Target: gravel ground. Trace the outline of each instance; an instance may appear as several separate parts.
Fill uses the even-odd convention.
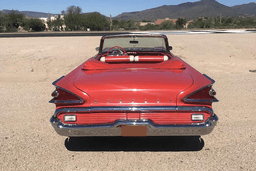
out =
[[[99,45],[100,37],[53,37],[31,38],[0,38],[0,93],[1,101],[0,110],[2,111],[0,129],[0,169],[4,171],[11,170],[146,170],[256,170],[255,154],[256,150],[256,73],[248,70],[256,70],[256,34],[231,34],[211,35],[168,35],[169,41],[173,48],[173,52],[201,72],[206,74],[216,80],[214,87],[217,92],[217,98],[221,101],[213,106],[216,113],[219,117],[219,121],[214,131],[210,135],[202,136],[202,140],[197,137],[184,137],[110,138],[74,138],[70,139],[58,135],[51,126],[49,120],[55,109],[54,105],[47,102],[51,99],[50,95],[54,88],[51,83],[59,77],[68,73],[90,57],[96,54],[95,47]]]

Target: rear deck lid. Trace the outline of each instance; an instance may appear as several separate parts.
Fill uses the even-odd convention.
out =
[[[119,106],[132,105],[137,106],[144,105],[142,106],[155,105],[176,105],[176,98],[179,93],[183,90],[191,86],[193,82],[192,77],[188,73],[183,70],[175,70],[153,69],[139,69],[134,68],[130,69],[121,69],[99,70],[82,70],[78,75],[74,81],[75,86],[89,95],[91,100],[91,106]]]

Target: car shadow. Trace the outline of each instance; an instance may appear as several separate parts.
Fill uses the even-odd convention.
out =
[[[204,143],[203,139],[199,136],[173,137],[175,136],[171,137],[78,137],[80,138],[74,137],[70,137],[65,140],[65,147],[70,151],[125,151],[129,152],[136,151],[159,151],[163,152],[174,151],[200,151],[204,147]]]

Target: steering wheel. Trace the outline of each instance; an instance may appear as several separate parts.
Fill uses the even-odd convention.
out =
[[[115,47],[112,47],[107,51],[106,56],[109,56],[110,52],[111,54],[112,55],[117,55],[115,56],[123,55],[127,55],[127,53],[122,47],[118,46],[113,46]]]

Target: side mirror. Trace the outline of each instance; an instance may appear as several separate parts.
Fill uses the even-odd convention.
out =
[[[99,47],[96,47],[95,50],[98,51],[99,51]]]
[[[169,46],[169,50],[172,50],[173,49],[172,46]]]

